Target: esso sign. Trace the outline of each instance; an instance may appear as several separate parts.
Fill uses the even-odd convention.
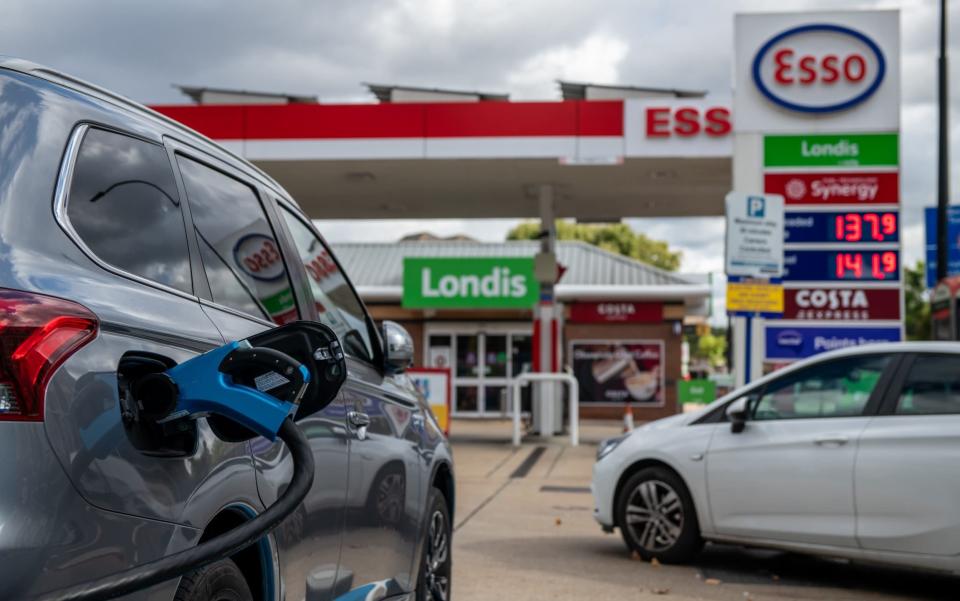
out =
[[[796,111],[812,113],[834,112],[850,108],[866,100],[878,89],[885,75],[886,63],[880,47],[870,38],[858,31],[844,26],[829,24],[809,24],[785,30],[768,40],[755,55],[752,66],[752,77],[757,88],[767,99],[782,107]]]
[[[731,114],[729,107],[709,107],[681,106],[665,107],[650,106],[645,108],[645,126],[646,136],[651,138],[688,137],[703,135],[714,137],[719,137],[729,135],[732,129]]]

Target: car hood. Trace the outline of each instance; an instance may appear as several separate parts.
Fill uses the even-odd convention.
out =
[[[646,431],[666,429],[670,429],[684,426],[692,422],[702,414],[702,410],[692,413],[683,413],[674,415],[647,423],[635,429],[634,431]]]

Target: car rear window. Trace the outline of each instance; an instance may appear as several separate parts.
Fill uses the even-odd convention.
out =
[[[74,230],[91,252],[103,261],[123,271],[192,294],[191,275],[185,225],[172,167],[163,146],[126,135],[91,127],[84,135],[74,167],[67,207],[67,215]]]

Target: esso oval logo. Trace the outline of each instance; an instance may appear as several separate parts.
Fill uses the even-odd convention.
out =
[[[752,76],[759,91],[770,101],[789,110],[811,113],[835,112],[850,108],[868,99],[879,87],[884,79],[886,64],[881,48],[870,38],[858,31],[844,26],[829,24],[808,24],[783,31],[766,42],[756,54],[752,67]]]
[[[249,234],[239,239],[234,247],[233,254],[236,265],[245,273],[255,279],[263,281],[272,281],[284,276],[284,267],[281,256],[275,242],[271,237],[261,234]]]

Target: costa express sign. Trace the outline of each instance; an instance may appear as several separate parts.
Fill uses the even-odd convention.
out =
[[[901,316],[900,305],[900,290],[896,288],[833,288],[805,287],[785,290],[784,319],[835,321],[899,320]]]
[[[633,302],[603,301],[601,302],[580,302],[571,304],[569,321],[581,323],[607,323],[612,322],[625,323],[660,323],[663,319],[663,303],[651,302]]]
[[[760,47],[753,60],[751,69],[753,81],[759,91],[770,101],[788,110],[810,113],[825,113],[845,110],[865,101],[878,90],[886,75],[886,61],[878,43],[853,27],[827,23],[813,23],[793,27],[776,34]]]

